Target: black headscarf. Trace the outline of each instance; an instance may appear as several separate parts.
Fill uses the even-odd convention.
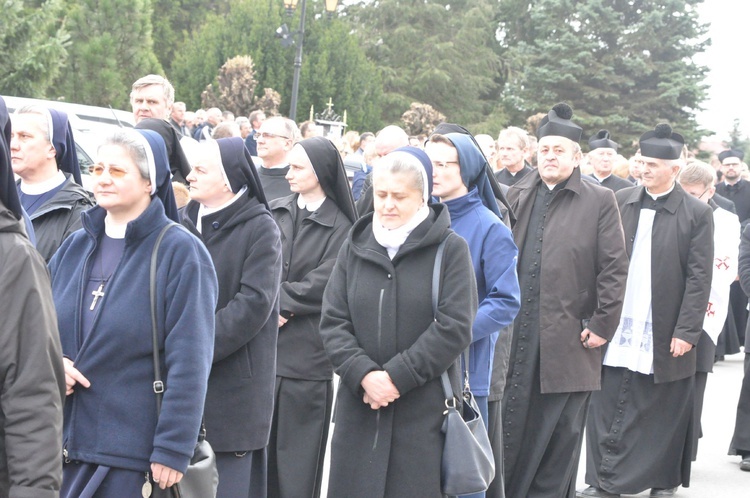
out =
[[[7,108],[4,99],[0,96],[0,200],[4,206],[14,213],[15,217],[20,220],[23,212],[20,201],[18,197],[17,189],[11,163],[9,144],[10,145],[11,125]]]
[[[496,179],[487,159],[485,156],[486,172],[486,176],[494,196],[498,200],[507,208],[511,226],[515,224],[516,219],[514,214],[506,197],[503,193],[499,184]],[[450,133],[458,133],[468,135],[484,157],[484,155],[474,136],[464,127],[453,123],[440,123],[435,129],[433,134],[439,134],[444,135]]]
[[[173,222],[180,223],[180,217],[176,206],[167,157],[167,151],[163,139],[158,133],[151,130],[141,129],[137,129],[136,132],[143,136],[147,141],[151,151],[154,162],[154,170],[156,178],[151,180],[152,184],[156,184],[156,190],[153,195],[157,196],[161,201],[164,207],[165,213]]]
[[[145,118],[135,125],[137,129],[147,129],[157,132],[162,138],[165,144],[171,172],[174,180],[187,185],[188,183],[186,179],[192,169],[180,143],[180,138],[174,128],[165,120],[153,118]]]
[[[326,196],[332,200],[352,223],[356,222],[358,216],[341,155],[334,145],[329,139],[322,137],[312,137],[301,141],[296,144],[303,147],[312,164],[318,180]]]
[[[250,153],[244,145],[244,140],[239,137],[229,137],[217,140],[221,158],[221,165],[232,190],[236,194],[243,186],[247,186],[249,197],[255,197],[270,210],[269,206]]]
[[[52,128],[50,131],[51,138],[51,142],[56,152],[56,162],[59,170],[71,174],[74,180],[77,184],[82,185],[80,166],[77,155],[73,133],[67,114],[56,109],[49,108],[48,111],[50,115]]]

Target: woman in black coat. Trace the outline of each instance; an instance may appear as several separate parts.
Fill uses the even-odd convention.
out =
[[[270,433],[275,376],[275,359],[278,328],[278,307],[281,266],[281,246],[277,227],[273,219],[251,158],[240,137],[202,142],[196,149],[193,159],[193,169],[187,178],[191,186],[191,199],[183,213],[182,224],[203,241],[212,258],[219,281],[219,297],[217,306],[213,363],[208,383],[205,411],[207,438],[216,453],[219,476],[218,497],[232,498],[266,496],[266,449]]]
[[[476,284],[466,241],[452,233],[447,209],[441,204],[427,205],[427,180],[423,168],[412,154],[397,152],[385,157],[373,175],[375,212],[356,223],[341,251],[324,296],[321,335],[335,370],[341,378],[333,437],[329,497],[441,497],[441,461],[444,439],[441,430],[445,400],[440,381],[441,374],[448,369],[454,382],[454,392],[458,392],[457,359],[471,341],[471,329],[477,306]],[[440,276],[440,292],[436,317],[432,311],[431,286],[436,252],[439,244],[447,238]]]
[[[275,407],[269,450],[269,496],[294,498],[319,496],[325,450],[333,396],[332,383],[333,372],[318,332],[323,293],[338,253],[356,216],[354,203],[340,154],[330,140],[319,136],[300,141],[288,155],[290,167],[286,175],[293,195],[273,200],[270,205],[275,220],[280,228],[282,247],[282,268],[277,359]]]

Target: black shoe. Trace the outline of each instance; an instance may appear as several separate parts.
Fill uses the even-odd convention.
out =
[[[677,486],[673,488],[652,488],[649,497],[663,497],[674,496],[678,488]]]
[[[739,465],[739,468],[744,471],[750,471],[750,456],[747,456],[742,459]]]
[[[582,491],[576,491],[576,498],[620,498],[619,494],[610,493],[594,486],[590,486]]]

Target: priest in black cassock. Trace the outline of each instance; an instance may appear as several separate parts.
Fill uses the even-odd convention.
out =
[[[678,486],[689,486],[692,445],[693,401],[697,345],[700,339],[710,293],[714,253],[712,208],[684,191],[675,179],[684,163],[682,155],[685,140],[664,123],[639,138],[644,163],[642,185],[622,190],[617,193],[630,263],[624,304],[619,326],[607,349],[602,370],[602,390],[592,395],[587,426],[587,460],[586,483],[591,486],[577,495],[585,497],[616,497],[620,494],[637,494],[651,487],[650,496],[673,496]]]
[[[620,145],[610,139],[610,132],[604,129],[592,136],[588,140],[590,151],[587,157],[589,164],[593,167],[593,172],[590,176],[596,180],[600,185],[616,192],[624,188],[633,187],[633,183],[612,173],[614,162],[617,156],[617,150]]]
[[[566,104],[557,104],[542,121],[538,131],[537,170],[531,172],[509,189],[508,199],[517,217],[513,232],[519,251],[518,276],[522,294],[520,311],[515,321],[502,412],[505,465],[505,490],[508,497],[573,497],[575,481],[590,393],[600,388],[602,346],[614,335],[621,311],[627,273],[627,260],[622,229],[613,192],[582,179],[579,167],[581,128],[571,121],[572,111]]]

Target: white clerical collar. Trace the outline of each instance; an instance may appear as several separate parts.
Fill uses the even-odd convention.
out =
[[[600,183],[601,183],[611,176],[611,174],[603,178],[599,177],[596,173],[593,173],[593,177]]]
[[[649,192],[648,188],[645,189],[646,193],[654,200],[657,200],[658,198],[663,197],[667,195],[672,192],[673,188],[674,190],[674,182],[671,187],[666,191],[662,193],[658,194],[653,194]]]
[[[247,185],[243,185],[239,192],[226,202],[218,207],[208,207],[202,204],[199,205],[199,209],[198,211],[196,229],[202,233],[202,217],[215,213],[222,210],[226,208],[238,200],[247,190]]]
[[[543,182],[544,184],[550,191],[554,190],[557,185],[558,184],[549,184],[545,182]]]
[[[326,196],[322,196],[324,197],[318,201],[306,203],[300,194],[297,198],[297,205],[299,209],[305,209],[310,212],[314,212],[323,204],[326,199]]]
[[[23,193],[29,195],[40,195],[50,191],[66,182],[66,178],[63,171],[57,170],[57,174],[52,177],[39,183],[31,184],[26,183],[21,179],[20,188]]]

